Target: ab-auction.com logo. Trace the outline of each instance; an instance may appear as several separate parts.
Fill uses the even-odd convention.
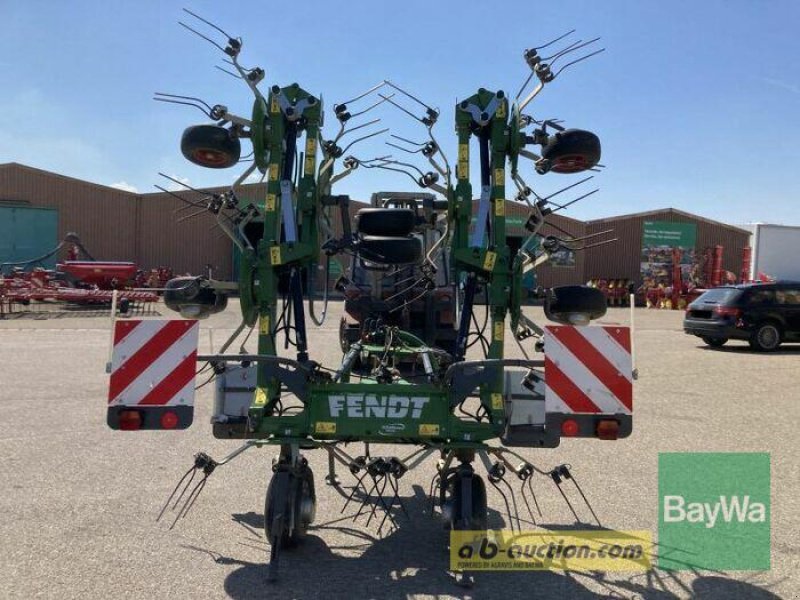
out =
[[[659,567],[670,570],[699,569],[734,570],[766,570],[770,568],[770,457],[768,453],[661,453],[659,457]]]

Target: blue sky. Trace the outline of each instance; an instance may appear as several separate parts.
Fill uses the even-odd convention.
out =
[[[153,91],[195,95],[246,116],[253,100],[247,87],[213,68],[222,54],[178,25],[184,5],[244,39],[243,64],[262,66],[268,74],[262,86],[298,82],[311,93],[322,94],[328,108],[387,77],[443,110],[437,134],[452,162],[454,158],[453,105],[482,86],[515,94],[528,72],[521,52],[575,27],[575,39],[601,36],[606,52],[565,72],[527,108],[536,117],[562,117],[567,125],[594,130],[602,139],[605,170],[595,178],[602,192],[571,208],[568,215],[584,219],[671,206],[732,223],[756,221],[800,224],[800,187],[797,164],[800,153],[800,3],[793,1],[750,1],[504,2],[303,2],[284,4],[273,2],[61,2],[0,0],[3,28],[0,49],[0,162],[14,161],[105,184],[122,184],[150,192],[160,170],[198,185],[223,185],[234,181],[239,169],[212,172],[186,162],[178,151],[183,127],[204,121],[199,111],[152,102]],[[345,180],[336,191],[366,200],[373,189],[410,189],[411,181],[401,175],[361,170]],[[373,113],[396,134],[421,139],[422,127],[385,104]],[[526,164],[523,175],[541,195],[574,181],[574,177],[551,174],[541,178]],[[387,153],[382,138],[353,148],[360,159]],[[334,119],[329,118],[325,137],[335,135]]]

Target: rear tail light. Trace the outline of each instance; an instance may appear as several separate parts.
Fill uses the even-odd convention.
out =
[[[717,306],[714,310],[715,314],[719,316],[728,317],[739,318],[741,315],[741,310],[737,308],[728,307],[722,306]]]
[[[142,426],[142,415],[140,411],[136,410],[124,410],[119,413],[119,430],[139,430]]]
[[[579,425],[575,420],[571,419],[567,419],[562,422],[561,429],[562,435],[566,437],[574,437],[578,435],[579,431]]]
[[[596,430],[596,436],[602,440],[614,440],[618,439],[619,429],[619,422],[615,420],[601,420],[597,423]]]
[[[177,414],[173,411],[166,411],[161,415],[160,422],[162,429],[173,429],[177,426],[179,422],[179,418]]]

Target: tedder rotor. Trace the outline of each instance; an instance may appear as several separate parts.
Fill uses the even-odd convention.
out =
[[[327,485],[339,485],[336,462],[356,477],[356,484],[346,503],[361,501],[358,515],[382,515],[381,528],[405,511],[397,481],[432,455],[439,457],[430,490],[451,530],[487,530],[487,486],[476,465],[484,464],[487,481],[516,506],[516,498],[504,476],[513,473],[521,483],[521,495],[529,510],[536,473],[554,482],[575,514],[560,485],[574,479],[567,465],[541,470],[512,448],[555,448],[563,437],[618,440],[632,433],[632,373],[630,332],[626,327],[588,325],[606,312],[601,292],[581,285],[547,289],[544,314],[555,324],[540,327],[522,313],[523,276],[559,252],[582,250],[613,240],[541,234],[548,216],[588,194],[561,204],[539,195],[522,179],[519,158],[528,159],[538,174],[598,171],[601,149],[598,137],[589,131],[564,128],[557,119],[536,119],[524,111],[537,94],[570,66],[602,51],[596,49],[571,60],[568,55],[590,44],[577,42],[556,53],[545,49],[565,37],[523,53],[530,74],[516,97],[482,88],[454,105],[457,157],[452,167],[434,133],[441,112],[388,80],[332,109],[339,130],[326,137],[322,98],[297,84],[259,88],[266,72],[239,64],[242,40],[186,10],[212,32],[208,36],[182,24],[217,47],[225,56],[227,73],[246,83],[255,98],[250,116],[242,117],[193,97],[158,93],[156,100],[198,107],[213,122],[187,128],[180,145],[187,160],[212,169],[240,164],[242,139],[252,145],[252,162],[227,191],[204,195],[198,209],[211,212],[241,255],[238,285],[192,277],[179,277],[168,283],[164,302],[187,319],[175,321],[121,321],[116,324],[108,412],[108,426],[123,430],[183,429],[192,424],[195,360],[217,381],[212,421],[215,438],[244,440],[243,445],[219,462],[200,452],[164,507],[180,505],[175,521],[187,513],[213,471],[251,447],[277,446],[265,507],[265,533],[271,548],[270,575],[276,577],[280,550],[302,540],[316,513],[315,478],[303,452],[320,449],[328,453]],[[352,123],[380,105],[394,105],[422,125],[427,137],[421,143],[395,136],[391,145],[427,162],[426,169],[386,156],[364,159],[348,152],[354,145],[388,130],[348,135],[378,122]],[[307,315],[319,326],[327,314],[329,269],[344,256],[351,266],[337,284],[352,318],[342,326],[342,363],[332,366],[320,365],[309,346]],[[350,218],[350,197],[332,192],[334,185],[360,168],[394,171],[409,176],[423,192],[376,193],[371,207]],[[197,355],[197,320],[224,309],[227,296],[235,292],[239,295],[243,322],[217,354]],[[527,238],[518,251],[508,247],[506,225],[507,181],[515,185],[515,201],[528,208]],[[238,188],[254,172],[266,179],[266,194],[253,204],[240,201]],[[257,351],[225,353],[236,338],[246,329],[257,330]],[[369,443],[415,446],[404,456],[371,456]],[[323,311],[315,308],[315,276],[324,266]],[[526,359],[504,356],[508,329]],[[422,326],[409,316],[419,305],[433,324]],[[365,453],[353,457],[343,445],[363,441]],[[280,334],[294,350],[292,357],[278,355]],[[467,349],[479,343],[481,358],[467,358]],[[482,308],[487,321],[482,328],[476,315]],[[532,79],[538,85],[522,97]]]

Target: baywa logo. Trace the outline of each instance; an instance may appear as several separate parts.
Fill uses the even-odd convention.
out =
[[[770,456],[766,453],[662,453],[659,457],[659,567],[671,570],[694,569],[742,570],[766,570],[770,568]]]

